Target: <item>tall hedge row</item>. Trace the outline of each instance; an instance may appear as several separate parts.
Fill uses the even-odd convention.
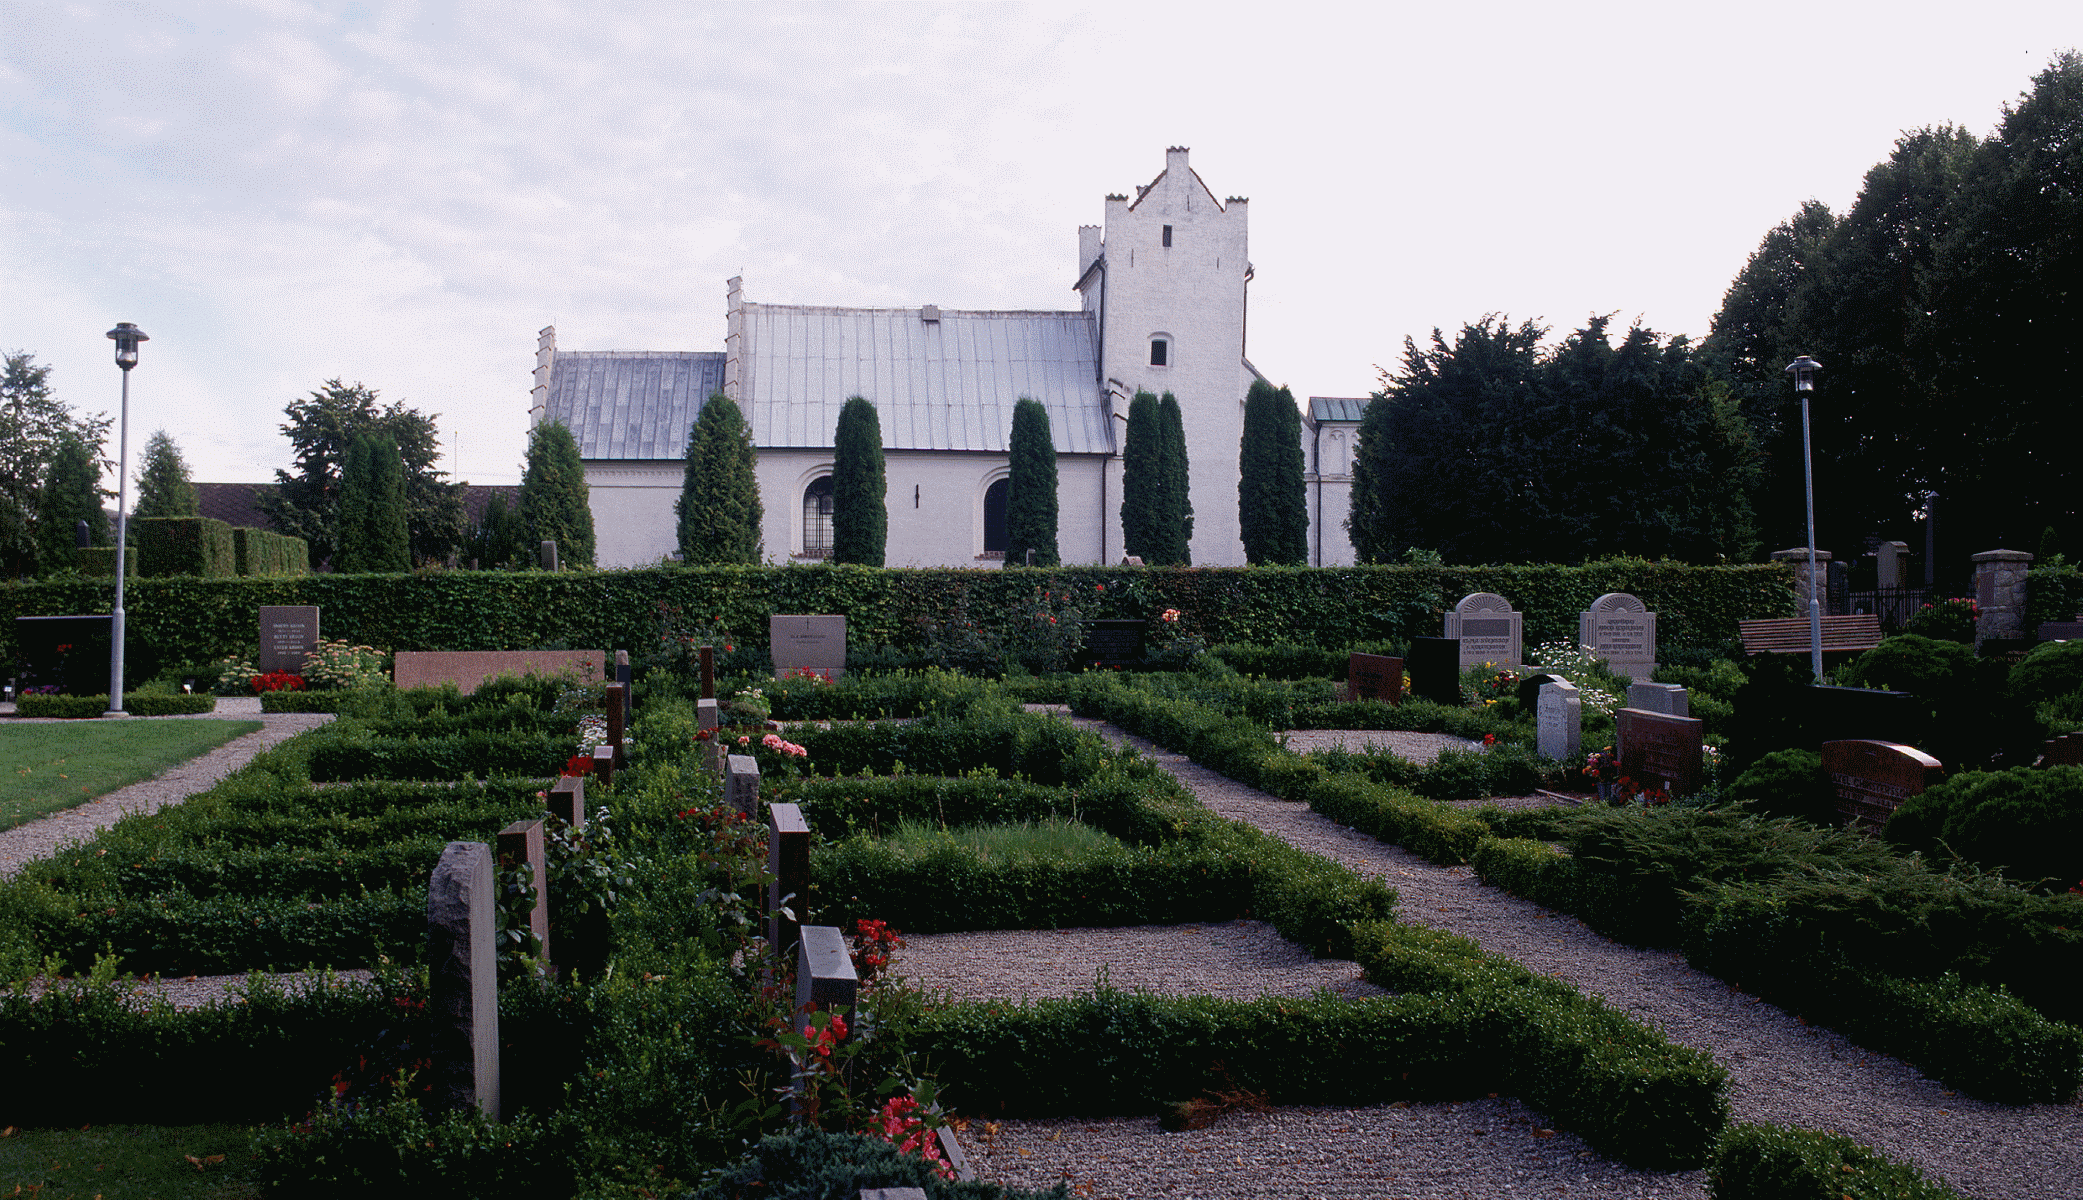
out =
[[[741,645],[763,646],[772,613],[843,613],[852,644],[920,645],[928,623],[946,624],[964,607],[973,620],[1006,619],[1037,587],[1070,594],[1088,617],[1153,616],[1167,608],[1181,609],[1183,631],[1213,643],[1289,641],[1301,629],[1330,646],[1439,633],[1443,610],[1471,591],[1502,593],[1525,613],[1526,645],[1576,636],[1578,613],[1604,592],[1633,592],[1657,612],[1663,645],[1719,644],[1734,638],[1738,618],[1794,615],[1790,571],[1783,565],[1710,567],[1616,561],[1581,567],[1128,568],[1070,567],[1051,570],[877,569],[851,566],[675,567],[609,572],[442,572],[231,579],[173,578],[135,580],[126,598],[130,636],[144,640],[167,661],[203,661],[229,655],[256,642],[259,605],[320,605],[324,634],[390,650],[514,649],[554,645],[648,650],[659,641],[659,605],[677,606],[690,626],[722,631]],[[12,639],[12,616],[107,612],[113,581],[82,579],[0,584],[0,638]]]
[[[254,576],[306,575],[310,572],[308,543],[304,539],[255,528],[233,527],[232,534],[237,576]]]
[[[139,558],[139,573],[146,576],[198,576],[224,579],[239,574],[232,527],[222,520],[200,516],[140,518],[130,521],[129,532]]]

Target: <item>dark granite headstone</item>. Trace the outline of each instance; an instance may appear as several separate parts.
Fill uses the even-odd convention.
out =
[[[583,776],[560,776],[547,793],[546,800],[548,811],[564,820],[574,830],[583,829],[588,821]]]
[[[560,569],[557,541],[551,540],[541,540],[539,547],[539,568],[546,571],[556,571]]]
[[[308,655],[316,649],[320,640],[320,608],[316,606],[259,606],[259,652],[255,666],[263,673],[283,671],[301,674]]]
[[[628,650],[616,650],[614,658],[614,680],[621,685],[623,701],[622,707],[624,727],[633,719],[633,671]]]
[[[1828,741],[1866,739],[1913,745],[1925,738],[1929,717],[1928,708],[1911,693],[1818,685],[1800,687],[1796,693],[1802,732],[1799,745],[1819,745]]]
[[[1453,638],[1414,638],[1405,660],[1405,669],[1409,677],[1408,688],[1412,695],[1449,707],[1459,707],[1462,703],[1460,680],[1460,641]]]
[[[1521,680],[1515,692],[1521,715],[1536,712],[1541,685],[1551,682],[1568,682],[1566,677],[1548,673],[1535,673]]]
[[[1144,645],[1148,622],[1141,619],[1101,619],[1088,623],[1080,662],[1108,667],[1139,663],[1144,655]]]
[[[760,770],[756,757],[749,755],[729,754],[726,759],[725,788],[725,801],[738,812],[750,820],[758,815]]]
[[[545,830],[544,821],[515,822],[500,831],[497,838],[498,860],[502,868],[509,868],[518,863],[525,863],[532,868],[532,883],[537,893],[537,902],[529,917],[530,930],[541,942],[540,958],[550,959],[549,889],[544,838]]]
[[[1901,802],[1944,780],[1944,768],[1938,760],[1910,746],[1869,739],[1849,739],[1826,742],[1821,745],[1822,764],[1836,785],[1839,814],[1863,829],[1878,831]]]
[[[856,1004],[858,978],[852,962],[848,942],[841,930],[834,926],[801,926],[797,949],[797,976],[795,1002],[798,1032],[807,1029],[809,1006],[814,1004],[819,1012],[842,1008],[850,1015]]]
[[[17,656],[17,695],[30,688],[56,687],[62,695],[106,694],[111,679],[111,616],[106,613],[62,616],[16,617],[13,624]]]
[[[1401,658],[1353,652],[1348,658],[1348,699],[1352,701],[1374,700],[1393,705],[1401,704],[1404,687],[1403,671],[1404,663]]]
[[[613,750],[618,766],[627,760],[622,750],[625,733],[627,688],[622,683],[608,683],[605,689],[605,713],[607,720],[607,743]]]
[[[2064,765],[2083,765],[2083,732],[2067,734],[2048,740],[2044,744],[2041,765],[2049,766]]]
[[[699,648],[699,663],[701,688],[700,699],[715,700],[715,672],[714,668],[715,654],[713,645],[704,645]]]
[[[768,868],[771,876],[766,897],[768,946],[778,955],[792,955],[807,900],[810,865],[809,853],[810,832],[798,804],[776,803],[770,806]],[[796,915],[792,917],[782,912],[785,907]]]
[[[1616,731],[1621,774],[1643,785],[1660,784],[1674,796],[1697,792],[1703,772],[1703,721],[1631,708],[1623,708],[1615,711]]]
[[[429,1066],[423,1076],[432,1084],[429,1106],[438,1112],[478,1109],[495,1122],[501,1117],[495,937],[498,921],[495,898],[496,876],[491,850],[484,843],[452,842],[447,845],[430,877],[428,900],[429,1017],[432,1025]]]

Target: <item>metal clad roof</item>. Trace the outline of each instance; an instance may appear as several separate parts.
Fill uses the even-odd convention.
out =
[[[724,355],[716,352],[559,351],[553,362],[547,410],[549,419],[560,421],[570,429],[584,459],[676,459],[684,456],[687,433],[706,398],[722,389]]]
[[[877,405],[886,449],[1007,450],[1013,404],[1022,395],[1039,400],[1049,409],[1056,448],[1063,453],[1106,453],[1112,449],[1097,373],[1096,329],[1091,315],[1081,312],[985,312],[942,310],[940,322],[925,322],[917,309],[843,309],[747,304],[744,309],[744,377],[741,397],[760,447],[831,447],[839,408],[849,396],[862,394]]]
[[[1356,422],[1362,420],[1369,398],[1317,397],[1309,397],[1310,418],[1313,422],[1334,421],[1345,421]]]

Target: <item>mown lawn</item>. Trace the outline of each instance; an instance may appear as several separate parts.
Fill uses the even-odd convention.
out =
[[[124,1125],[68,1129],[0,1130],[0,1197],[34,1196],[41,1200],[253,1200],[258,1173],[249,1148],[253,1130],[237,1125],[152,1126]]]
[[[71,808],[118,789],[155,776],[167,768],[203,754],[235,738],[262,728],[262,722],[199,719],[65,722],[45,724],[10,723],[0,727],[0,830],[10,829],[53,812]]]

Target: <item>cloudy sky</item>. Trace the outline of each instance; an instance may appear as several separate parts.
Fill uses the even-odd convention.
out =
[[[1365,395],[1410,337],[1498,312],[1566,328],[1597,312],[1697,337],[1760,236],[1812,196],[1841,209],[1902,130],[1948,121],[1985,134],[2054,52],[2083,43],[2075,2],[1958,2],[1646,3],[941,4],[233,2],[0,0],[0,348],[33,352],[76,408],[114,409],[119,383],[104,330],[130,319],[152,336],[134,379],[132,447],[166,427],[201,480],[265,481],[288,462],[282,406],[336,376],[435,414],[457,479],[517,482],[536,330],[553,322],[566,349],[722,349],[725,278],[742,272],[749,299],[773,303],[1071,309],[1077,225],[1100,220],[1102,195],[1149,182],[1177,143],[1216,195],[1252,198],[1251,359],[1300,395]]]

